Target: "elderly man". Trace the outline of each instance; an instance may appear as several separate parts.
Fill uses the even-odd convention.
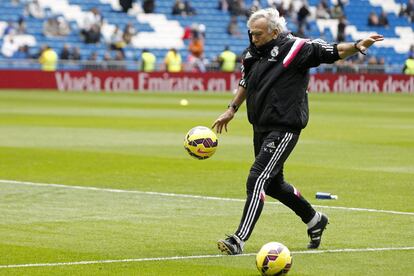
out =
[[[359,52],[363,53],[376,42],[384,40],[382,35],[372,35],[364,39],[351,43],[329,44],[319,39],[311,41],[294,37],[284,33],[286,23],[284,18],[279,16],[277,9],[264,9],[253,13],[248,21],[249,35],[251,43],[243,55],[242,77],[236,94],[225,112],[219,116],[212,126],[220,134],[224,128],[227,132],[227,126],[234,116],[241,104],[246,100],[247,110],[249,122],[253,125],[254,139],[255,161],[251,168],[247,181],[247,197],[239,227],[233,235],[218,241],[218,247],[222,252],[233,255],[242,253],[244,244],[249,238],[261,213],[266,195],[277,199],[296,213],[307,226],[310,238],[309,249],[315,249],[319,247],[323,231],[328,223],[328,217],[316,211],[294,186],[285,181],[283,173],[284,163],[296,145],[301,131],[308,123],[308,105],[307,90],[309,79],[309,68],[318,66],[322,63],[331,63]]]

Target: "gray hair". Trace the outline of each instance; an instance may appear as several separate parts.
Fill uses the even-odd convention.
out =
[[[270,33],[275,30],[276,30],[278,34],[283,33],[286,29],[286,21],[284,17],[279,16],[279,11],[278,13],[277,9],[272,8],[268,8],[266,9],[262,9],[255,12],[251,15],[247,23],[247,27],[250,29],[252,23],[258,20],[259,19],[264,18],[267,20],[269,33]]]

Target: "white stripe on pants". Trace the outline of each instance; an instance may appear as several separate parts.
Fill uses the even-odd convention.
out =
[[[251,201],[247,212],[239,232],[237,235],[240,239],[244,240],[246,238],[250,231],[260,203],[260,194],[263,190],[263,186],[268,179],[275,166],[292,138],[293,134],[287,132],[282,140],[279,144],[271,158],[263,171],[257,179],[254,188]]]

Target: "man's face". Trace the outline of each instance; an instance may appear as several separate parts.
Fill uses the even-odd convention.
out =
[[[261,18],[251,23],[250,30],[250,32],[252,36],[252,40],[253,44],[257,47],[259,47],[265,44],[270,41],[274,38],[276,37],[276,31],[273,31],[269,33],[267,21],[265,18]]]

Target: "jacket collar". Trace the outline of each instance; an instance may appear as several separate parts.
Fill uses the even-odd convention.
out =
[[[265,44],[259,47],[252,46],[255,47],[256,53],[260,56],[267,56],[272,49],[277,45],[283,44],[283,41],[286,40],[287,36],[284,33],[280,34],[279,34],[276,39],[273,39]]]

